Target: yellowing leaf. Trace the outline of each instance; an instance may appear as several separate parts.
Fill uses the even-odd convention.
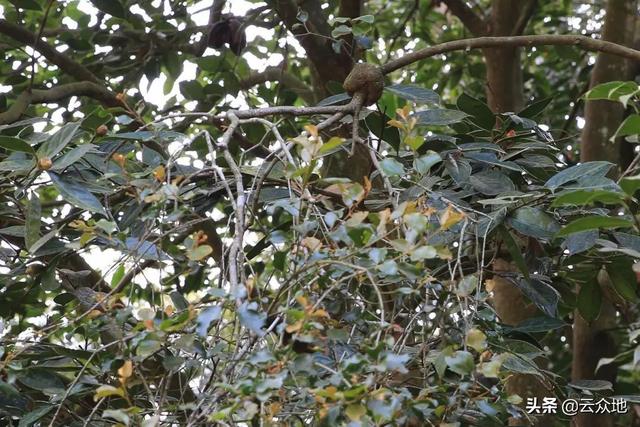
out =
[[[483,351],[487,347],[486,336],[483,332],[476,328],[471,328],[467,333],[466,340],[466,344],[478,352]]]
[[[163,165],[159,165],[154,169],[153,174],[156,180],[161,182],[165,181],[166,177],[166,173],[165,169]]]
[[[350,420],[355,421],[359,421],[366,413],[366,408],[361,404],[351,404],[346,407],[345,413]]]
[[[322,246],[322,242],[318,239],[314,237],[305,237],[301,242],[303,246],[313,251],[315,251],[319,250]]]
[[[128,360],[124,362],[124,363],[118,370],[118,374],[120,377],[120,381],[123,385],[127,380],[129,378],[130,378],[133,372],[133,365],[131,360]]]
[[[402,130],[405,130],[405,125],[401,122],[397,120],[393,119],[387,122],[388,125]]]
[[[440,217],[441,230],[446,230],[458,223],[465,218],[464,214],[455,210],[450,204],[445,211]]]
[[[188,251],[187,256],[190,260],[195,261],[199,261],[205,258],[213,252],[213,248],[208,245],[200,245],[195,248]]]
[[[410,147],[411,149],[415,151],[423,145],[425,141],[424,137],[420,135],[416,135],[418,136],[408,136],[404,139],[404,143]]]
[[[304,128],[310,136],[317,138],[318,136],[318,130],[317,126],[309,124],[307,125],[305,125]]]
[[[298,303],[307,310],[308,309],[310,305],[307,298],[305,296],[299,295],[295,297],[295,298]]]
[[[315,317],[323,317],[328,318],[331,316],[325,310],[321,309],[317,309],[311,314]]]
[[[299,331],[302,327],[304,323],[304,320],[300,320],[292,324],[286,326],[285,331],[286,329],[286,332],[291,334]]]
[[[124,397],[125,394],[123,388],[117,388],[113,386],[109,385],[103,385],[97,388],[94,397],[94,401],[98,402],[97,401],[105,397],[114,396]]]

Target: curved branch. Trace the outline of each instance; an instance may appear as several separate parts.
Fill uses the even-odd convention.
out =
[[[428,47],[408,54],[400,58],[391,61],[381,66],[382,71],[387,74],[411,64],[436,55],[459,50],[466,50],[483,48],[506,47],[556,46],[576,46],[588,51],[598,51],[634,60],[640,61],[640,51],[614,43],[590,38],[585,36],[575,35],[528,35],[524,36],[490,37],[482,37],[457,40]]]
[[[81,64],[75,61],[66,55],[57,51],[54,47],[41,39],[38,39],[36,34],[18,25],[11,23],[4,19],[0,19],[0,34],[3,34],[25,45],[31,46],[51,62],[57,66],[66,73],[81,81],[90,81],[98,84],[100,81],[94,74]]]
[[[511,35],[514,36],[522,35],[524,32],[535,11],[537,4],[537,0],[529,0],[522,10],[520,16],[518,20],[513,28]]]
[[[100,85],[89,81],[64,84],[50,89],[42,90],[35,89],[30,92],[26,91],[21,93],[13,104],[9,107],[7,111],[0,113],[0,124],[4,124],[11,123],[19,119],[22,114],[26,111],[30,104],[38,103],[56,102],[74,96],[87,96],[97,100],[108,107],[121,106],[121,103],[112,92]]]
[[[478,15],[466,4],[464,0],[441,0],[447,7],[450,12],[457,17],[471,33],[477,36],[484,35],[487,31],[487,26],[484,20]]]

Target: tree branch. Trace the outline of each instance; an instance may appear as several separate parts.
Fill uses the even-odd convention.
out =
[[[42,90],[35,89],[30,92],[26,91],[22,92],[8,110],[0,114],[0,124],[6,124],[11,123],[19,119],[22,114],[26,111],[30,104],[39,103],[56,102],[74,96],[87,96],[97,100],[108,107],[121,106],[121,103],[114,94],[102,86],[92,82],[86,81],[60,85],[50,89]]]
[[[512,31],[511,35],[514,36],[522,35],[534,12],[536,8],[537,4],[537,0],[529,0],[522,10],[517,22]]]
[[[328,81],[343,81],[349,73],[353,65],[353,59],[343,51],[338,55],[331,47],[330,29],[320,2],[308,0],[304,0],[295,2],[291,0],[273,0],[275,10],[286,26],[296,37],[306,52],[312,66],[321,80],[318,86],[323,88]],[[297,18],[299,8],[308,13],[309,18],[305,25],[301,25]]]
[[[447,5],[449,11],[457,17],[471,33],[477,36],[484,35],[487,31],[487,26],[484,20],[469,7],[464,0],[443,0],[441,1]]]
[[[100,84],[100,80],[94,74],[81,64],[75,61],[66,55],[57,51],[54,47],[41,39],[37,39],[36,34],[18,25],[11,23],[4,19],[0,19],[0,34],[3,34],[25,45],[31,46],[51,62],[57,66],[63,71],[76,79],[80,81],[88,81]]]
[[[640,61],[640,51],[614,43],[590,38],[585,36],[575,35],[527,35],[525,36],[491,37],[481,37],[452,41],[428,47],[408,54],[400,58],[391,61],[381,66],[383,73],[387,74],[411,64],[437,55],[453,51],[483,48],[508,47],[553,46],[575,46],[587,51],[599,51],[633,60]]]
[[[355,18],[362,14],[362,6],[363,0],[341,0],[340,3],[339,12],[338,16],[342,17]]]

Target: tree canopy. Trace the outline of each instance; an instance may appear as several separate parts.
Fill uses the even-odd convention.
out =
[[[612,413],[573,417],[577,427],[638,424],[638,279],[640,268],[639,174],[640,86],[634,81],[640,52],[634,49],[636,2],[403,0],[253,1],[8,0],[0,3],[0,211],[0,415],[3,425],[95,426],[256,425],[440,426],[567,425],[575,414],[559,406],[572,398],[600,402]],[[531,407],[535,399],[551,399],[559,405],[551,414]]]

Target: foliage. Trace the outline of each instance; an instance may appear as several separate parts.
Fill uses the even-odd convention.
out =
[[[361,111],[354,121],[374,159],[371,171],[361,182],[331,174],[330,159],[361,147],[343,131],[354,122],[353,114],[340,117],[333,127],[325,127],[331,113],[284,120],[233,116],[239,98],[243,108],[303,104],[302,92],[283,83],[247,90],[246,81],[253,72],[246,58],[251,54],[260,59],[284,50],[287,37],[255,37],[241,57],[227,50],[197,56],[189,2],[169,2],[172,8],[139,2],[149,19],[130,11],[131,2],[91,1],[100,12],[84,12],[77,0],[51,9],[44,31],[59,29],[65,17],[78,24],[78,29],[61,32],[59,42],[73,49],[73,59],[110,84],[121,104],[111,105],[87,98],[66,106],[31,105],[21,119],[0,126],[0,313],[3,320],[0,393],[0,415],[5,423],[67,425],[281,425],[428,425],[505,425],[509,417],[528,417],[522,406],[523,397],[508,393],[505,384],[516,374],[534,375],[557,396],[612,395],[610,383],[569,383],[560,337],[576,312],[588,321],[598,318],[603,298],[611,299],[634,320],[640,244],[636,194],[640,180],[632,168],[616,182],[608,174],[612,165],[599,161],[569,166],[559,160],[560,148],[545,125],[548,102],[534,102],[518,113],[494,114],[480,98],[477,60],[451,60],[453,74],[433,92],[433,72],[414,79],[392,76],[378,105]],[[352,35],[374,63],[384,54],[377,41],[395,33],[400,12],[382,8],[380,13],[333,20],[332,45],[339,53]],[[0,71],[12,105],[24,90],[73,81],[66,73],[39,63],[33,83],[28,76],[32,57],[25,49],[6,49]],[[523,291],[536,317],[516,325],[501,324],[491,304],[492,290],[501,280]],[[637,329],[625,324],[619,335],[627,342],[618,356],[600,363],[623,366],[614,394],[637,395]],[[145,103],[138,87],[143,76],[148,82],[162,76],[168,102],[185,115]],[[44,13],[41,2],[23,2],[20,9],[5,8],[5,18],[38,29]],[[592,89],[586,97],[629,101],[640,92],[634,82]],[[251,24],[267,26],[279,16],[267,5],[250,11]],[[303,82],[311,72],[293,55],[287,72]],[[411,34],[428,44],[435,37],[415,21]],[[193,80],[179,80],[185,61],[198,65]],[[336,89],[320,105],[335,105],[350,99]],[[618,135],[636,136],[640,130],[630,117]],[[501,272],[494,260],[509,258],[517,268]],[[418,17],[443,18],[438,12],[420,5]],[[468,94],[457,83],[467,71]],[[98,54],[96,45],[109,44],[112,50]],[[416,71],[429,70],[435,62],[416,65]],[[298,14],[301,26],[310,16]]]

